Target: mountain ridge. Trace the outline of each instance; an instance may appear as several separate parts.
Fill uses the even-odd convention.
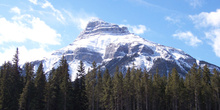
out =
[[[130,33],[127,27],[122,26],[122,27],[119,26],[115,24],[109,23],[106,22],[100,19],[93,19],[89,21],[84,31],[81,32],[79,36],[78,36],[76,40],[79,39],[83,39],[89,36],[94,33],[97,34],[109,33],[117,35],[118,34],[130,34]]]
[[[148,72],[155,73],[157,68],[160,68],[159,74],[166,74],[170,71],[175,67],[181,76],[185,76],[185,75],[194,63],[202,67],[207,64],[210,70],[217,68],[218,71],[220,68],[217,66],[204,61],[197,60],[188,54],[183,51],[179,49],[158,44],[147,40],[139,36],[130,33],[126,27],[120,27],[119,25],[105,22],[105,21],[98,19],[95,20],[91,20],[88,24],[84,31],[82,31],[78,37],[72,43],[67,46],[60,49],[51,54],[51,56],[42,60],[44,67],[45,72],[49,72],[53,68],[57,68],[59,64],[59,61],[63,55],[67,59],[69,66],[70,74],[72,75],[72,79],[74,81],[80,59],[84,62],[86,69],[90,68],[93,61],[95,61],[101,68],[103,70],[107,68],[112,74],[114,71],[116,66],[119,66],[121,70],[125,73],[127,68],[133,66],[134,63],[137,68],[142,68],[142,69],[146,68]],[[34,64],[38,67],[40,61],[35,61]]]

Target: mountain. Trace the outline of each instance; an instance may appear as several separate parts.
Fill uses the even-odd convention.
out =
[[[42,60],[44,66],[45,72],[49,72],[53,68],[57,68],[59,64],[60,59],[64,56],[68,61],[69,65],[70,74],[72,74],[72,79],[75,79],[78,65],[80,60],[84,62],[86,69],[90,68],[93,61],[100,65],[103,70],[108,68],[110,72],[114,72],[116,66],[120,67],[121,71],[125,73],[126,69],[133,66],[133,64],[138,68],[146,68],[148,72],[155,73],[158,67],[160,74],[166,74],[170,71],[175,67],[181,76],[183,76],[187,73],[194,63],[202,67],[205,65],[207,65],[211,71],[215,68],[220,71],[219,67],[204,61],[197,60],[191,56],[181,50],[151,42],[129,32],[128,27],[120,27],[119,25],[108,23],[102,20],[98,19],[92,19],[88,24],[85,30],[81,32],[79,36],[75,40],[74,42],[65,47],[58,50],[51,54],[51,56],[43,59],[40,61],[36,61],[32,62],[35,66],[36,69]]]

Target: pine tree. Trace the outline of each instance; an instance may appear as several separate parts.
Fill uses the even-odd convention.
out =
[[[101,100],[103,109],[102,107],[102,109],[107,110],[112,110],[113,108],[113,101],[112,92],[111,87],[112,89],[112,83],[110,75],[108,71],[108,70],[107,68],[103,76],[103,84],[102,88],[103,86],[103,91],[101,95],[102,95]]]
[[[179,106],[179,99],[180,95],[179,97],[181,89],[180,90],[180,85],[181,81],[180,83],[180,77],[175,67],[172,71],[171,77],[171,81],[168,83],[170,83],[170,87],[172,96],[172,106],[173,110],[178,110],[179,109],[178,104]]]
[[[166,102],[165,98],[166,100],[165,91],[167,83],[167,78],[166,74],[162,74],[164,75],[161,77],[161,89],[160,100],[161,98],[160,105],[160,109],[165,109],[166,107]]]
[[[123,80],[123,75],[121,71],[119,74],[119,98],[120,106],[120,110],[123,110],[124,106],[124,97],[125,93],[124,95],[125,91],[124,93]]]
[[[66,110],[71,107],[70,103],[68,103],[70,99],[71,95],[70,97],[70,94],[72,90],[71,81],[69,76],[69,72],[67,60],[63,57],[65,56],[63,56],[60,63],[60,69],[59,73],[60,72],[59,74],[61,75],[61,79],[59,80],[61,80],[60,85],[60,87],[62,95],[62,100],[61,98],[63,106],[62,108],[61,106],[61,109]]]
[[[194,109],[193,108],[194,94],[194,92],[192,84],[192,75],[190,71],[186,74],[185,82],[184,80],[184,85],[186,88],[186,94],[187,92],[186,96],[186,100],[187,104],[186,102],[186,108],[190,110]]]
[[[95,108],[95,91],[96,79],[96,75],[97,69],[96,64],[94,61],[92,64],[92,70],[88,72],[88,74],[86,76],[86,89],[87,93],[88,103],[89,108],[87,109],[91,110],[94,110]]]
[[[131,75],[130,68],[128,68],[123,82],[124,90],[124,91],[126,94],[125,98],[124,96],[125,100],[125,109],[127,110],[131,110],[132,108],[132,107],[131,104],[132,106],[131,100],[132,96],[132,92],[131,94],[133,88],[131,86],[131,82],[132,84],[131,79]]]
[[[98,110],[102,107],[100,107],[101,103],[100,98],[101,100],[101,95],[100,95],[102,92],[102,88],[103,86],[102,85],[103,81],[102,83],[102,78],[100,66],[98,67],[97,80],[95,90],[96,104],[96,110]]]
[[[87,108],[87,99],[85,85],[85,69],[84,65],[82,61],[80,61],[80,63],[78,67],[78,71],[77,69],[78,72],[76,78],[74,82],[74,109],[81,110],[86,110]]]
[[[49,73],[48,78],[46,84],[46,96],[45,94],[46,100],[46,110],[50,110],[51,98],[52,100],[51,96],[52,98],[51,93],[52,87],[51,89],[52,82],[53,74],[55,71],[55,70],[53,67],[52,69]]]
[[[201,93],[203,97],[203,102],[205,106],[204,108],[206,108],[206,110],[210,110],[212,109],[211,106],[211,97],[210,97],[212,94],[211,82],[210,75],[211,75],[210,71],[207,66],[206,64],[203,68],[202,77],[201,85],[202,85]]]
[[[34,105],[33,98],[35,98],[34,93],[35,90],[34,85],[34,74],[33,65],[30,63],[26,63],[25,65],[26,77],[26,81],[25,81],[26,83],[22,93],[19,100],[19,110],[32,110]]]
[[[9,63],[5,63],[5,67],[3,67],[2,74],[2,83],[1,85],[3,90],[0,91],[2,91],[1,96],[0,105],[2,109],[15,110],[19,109],[19,106],[18,101],[20,97],[20,95],[22,91],[23,86],[22,81],[23,83],[22,78],[20,72],[21,70],[19,66],[19,60],[18,56],[19,52],[18,51],[18,47],[17,49],[13,59],[13,64]],[[8,91],[7,92],[7,93],[4,92]],[[7,88],[4,87],[6,86]],[[7,94],[9,95],[6,95]],[[8,97],[5,97],[6,96]],[[5,99],[6,98],[8,99]]]
[[[17,47],[16,52],[13,59],[13,68],[11,76],[12,85],[10,86],[12,87],[11,90],[11,95],[13,95],[13,101],[12,99],[11,104],[14,105],[10,107],[13,109],[17,109],[19,108],[18,101],[20,97],[21,92],[22,94],[23,83],[22,85],[23,80],[22,82],[21,72],[21,68],[19,66],[19,52]]]
[[[130,85],[132,89],[131,90],[131,97],[132,109],[135,110],[136,109],[135,106],[136,106],[135,93],[134,85],[135,79],[135,74],[136,72],[135,65],[133,62],[133,66],[131,70],[131,81]]]
[[[197,65],[195,63],[191,68],[187,75],[186,74],[185,84],[186,90],[188,94],[187,99],[188,97],[188,109],[192,110],[193,108],[199,110],[201,109],[200,104],[201,106],[200,102],[201,104],[200,99],[201,101],[200,95],[201,97],[201,68],[197,69]]]
[[[45,86],[46,88],[46,78],[43,70],[43,66],[42,62],[41,62],[37,70],[36,75],[35,81],[34,83],[36,91],[35,90],[35,95],[34,102],[35,104],[33,109],[37,110],[41,109],[41,110],[45,109],[46,106],[44,105],[46,105],[45,100],[46,90]]]
[[[60,105],[61,107],[60,101],[61,103],[61,95],[60,97],[61,92],[59,84],[60,84],[59,81],[60,76],[57,71],[58,70],[53,69],[52,70],[49,75],[49,79],[47,80],[49,80],[47,84],[47,96],[46,94],[47,100],[47,110],[59,110],[60,107],[61,109]]]
[[[13,97],[11,93],[11,86],[12,84],[10,80],[10,75],[12,71],[11,72],[12,68],[12,64],[10,62],[6,63],[6,62],[2,65],[1,70],[2,77],[1,80],[0,95],[0,109],[3,110],[12,110],[11,106],[14,106],[12,105],[11,104],[12,99],[13,101]]]
[[[135,76],[134,83],[134,88],[135,92],[134,96],[136,101],[136,109],[140,110],[141,108],[142,110],[141,104],[142,106],[141,99],[142,101],[141,97],[142,99],[141,94],[142,90],[141,92],[142,87],[141,82],[142,73],[141,69],[137,69]]]
[[[153,84],[152,82],[153,88],[154,93],[153,91],[152,109],[163,109],[162,104],[161,102],[164,100],[162,100],[165,94],[165,88],[163,83],[165,83],[162,79],[159,74],[159,70],[157,68],[156,74],[154,74],[153,79]]]
[[[114,106],[116,110],[119,110],[123,108],[123,76],[121,72],[119,72],[119,68],[117,65],[116,70],[114,74],[113,81],[113,92]]]
[[[220,108],[220,76],[219,72],[215,69],[213,71],[214,74],[211,78],[211,85],[213,89],[212,96],[213,94],[214,106],[215,108],[212,109],[219,110]]]
[[[152,78],[150,77],[152,77],[149,73],[148,75],[147,71],[145,67],[143,74],[142,80],[144,91],[144,95],[142,96],[144,96],[145,110],[150,110],[150,104],[151,106],[150,101],[152,94],[151,96],[152,92]]]
[[[86,90],[86,94],[88,102],[87,104],[88,106],[88,110],[89,110],[93,109],[91,107],[92,101],[91,103],[92,94],[92,90],[91,92],[92,88],[91,81],[92,76],[90,75],[92,75],[91,72],[88,71],[88,72],[85,79]]]
[[[167,104],[166,109],[168,109],[168,110],[172,108],[172,99],[171,101],[172,93],[171,91],[173,90],[171,89],[172,83],[172,79],[170,71],[168,74],[167,83],[165,91],[166,99],[166,106]]]
[[[186,102],[187,94],[186,96],[187,91],[186,93],[186,88],[184,84],[184,80],[182,76],[180,79],[180,87],[179,100],[179,109],[183,110],[187,109],[186,105],[187,101]]]

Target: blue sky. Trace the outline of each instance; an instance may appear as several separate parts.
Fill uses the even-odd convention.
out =
[[[20,63],[40,59],[51,54],[51,52],[66,46],[74,41],[76,38],[85,27],[88,21],[93,18],[99,18],[107,22],[123,25],[127,26],[131,32],[136,34],[150,41],[158,43],[163,45],[177,48],[182,50],[199,60],[203,60],[214,64],[220,67],[220,0],[0,0],[0,65],[5,61],[11,60],[17,47],[19,47],[20,53]]]

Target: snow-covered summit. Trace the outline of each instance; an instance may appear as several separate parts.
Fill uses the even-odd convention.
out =
[[[56,51],[49,57],[42,60],[44,65],[45,72],[49,72],[53,68],[57,68],[63,55],[67,59],[69,66],[70,73],[72,76],[72,80],[74,80],[77,72],[77,67],[80,60],[84,62],[86,70],[91,67],[93,61],[95,61],[103,70],[108,68],[110,73],[114,73],[116,66],[120,67],[121,71],[125,73],[127,68],[133,66],[134,63],[137,68],[142,68],[142,69],[146,68],[148,72],[155,73],[157,68],[159,68],[159,74],[166,74],[170,71],[175,67],[180,75],[184,76],[194,63],[200,66],[208,65],[211,70],[215,68],[220,69],[219,67],[203,61],[199,61],[179,49],[172,48],[148,41],[139,36],[130,33],[126,27],[120,27],[116,24],[108,23],[104,21],[99,19],[95,19],[90,21],[85,29],[77,38],[73,43]],[[38,67],[40,61],[35,61],[35,67]]]
[[[78,37],[77,39],[83,39],[88,37],[91,36],[101,34],[99,35],[109,34],[116,35],[120,35],[124,34],[122,35],[130,34],[130,32],[129,32],[127,27],[121,27],[118,25],[110,23],[108,23],[100,19],[94,19],[90,20],[85,29]]]

